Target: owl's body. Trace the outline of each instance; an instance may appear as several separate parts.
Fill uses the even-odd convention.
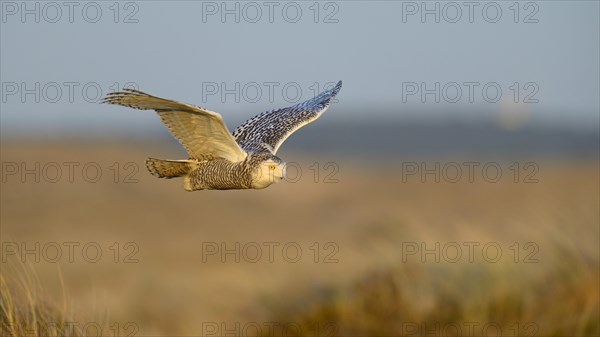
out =
[[[262,189],[283,179],[285,172],[285,163],[275,155],[281,144],[294,132],[303,126],[317,119],[329,106],[331,101],[341,88],[341,80],[335,87],[320,94],[314,98],[291,107],[264,112],[246,121],[231,134],[219,114],[191,105],[156,97],[134,90],[127,89],[123,92],[110,93],[102,102],[121,105],[138,109],[151,109],[156,111],[173,136],[179,140],[191,157],[186,160],[166,160],[150,158],[145,162],[150,173],[160,178],[170,178],[183,177],[185,190],[190,191],[209,189],[225,190],[232,189]]]
[[[146,161],[146,165],[149,171],[154,175],[160,178],[168,178],[183,177],[185,190],[192,191],[207,189],[212,190],[245,189],[261,189],[279,180],[283,179],[283,171],[264,172],[259,170],[261,162],[272,160],[273,164],[282,163],[276,161],[264,154],[258,154],[254,155],[249,155],[244,161],[235,163],[223,158],[213,158],[207,157],[199,159],[177,160],[179,161],[150,158]]]
[[[206,189],[216,189],[220,190],[235,189],[249,189],[252,185],[252,179],[250,171],[245,163],[233,163],[225,159],[218,158],[200,163],[199,166],[184,177],[184,190],[191,191]]]

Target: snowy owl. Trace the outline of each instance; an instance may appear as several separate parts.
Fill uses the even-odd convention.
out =
[[[102,103],[114,104],[142,110],[155,110],[171,133],[184,146],[190,158],[186,160],[168,160],[147,158],[146,165],[151,174],[160,178],[168,178],[183,177],[184,189],[190,191],[209,189],[225,190],[230,189],[262,189],[284,178],[286,163],[275,155],[281,145],[290,135],[303,126],[314,121],[324,113],[343,85],[340,80],[332,89],[323,92],[311,99],[290,107],[264,112],[248,120],[230,133],[220,114],[195,106],[157,97],[132,89],[110,93],[103,99]]]

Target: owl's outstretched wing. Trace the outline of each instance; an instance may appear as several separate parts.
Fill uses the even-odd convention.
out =
[[[339,81],[332,89],[324,91],[314,98],[295,105],[290,107],[264,112],[248,120],[237,128],[233,134],[238,144],[245,150],[249,152],[267,152],[275,154],[283,142],[293,133],[300,128],[316,120],[326,111],[329,106],[331,101],[337,94],[341,88],[343,82]]]
[[[205,156],[221,157],[233,162],[238,162],[244,160],[248,154],[238,145],[232,136],[220,114],[195,106],[157,97],[132,89],[124,89],[124,91],[110,93],[103,99],[102,103],[114,104],[144,110],[155,110],[171,133],[184,146],[190,157],[198,159]]]

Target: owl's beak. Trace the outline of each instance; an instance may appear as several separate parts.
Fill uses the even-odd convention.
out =
[[[287,171],[286,172],[287,168],[287,167],[286,163],[283,163],[282,176],[280,178],[281,180],[285,179],[283,178],[286,177]]]

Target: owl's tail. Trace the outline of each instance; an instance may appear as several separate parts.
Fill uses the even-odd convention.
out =
[[[195,166],[193,162],[189,160],[166,160],[151,158],[146,159],[146,165],[149,172],[153,175],[160,178],[167,178],[167,179],[184,176],[192,170]]]

